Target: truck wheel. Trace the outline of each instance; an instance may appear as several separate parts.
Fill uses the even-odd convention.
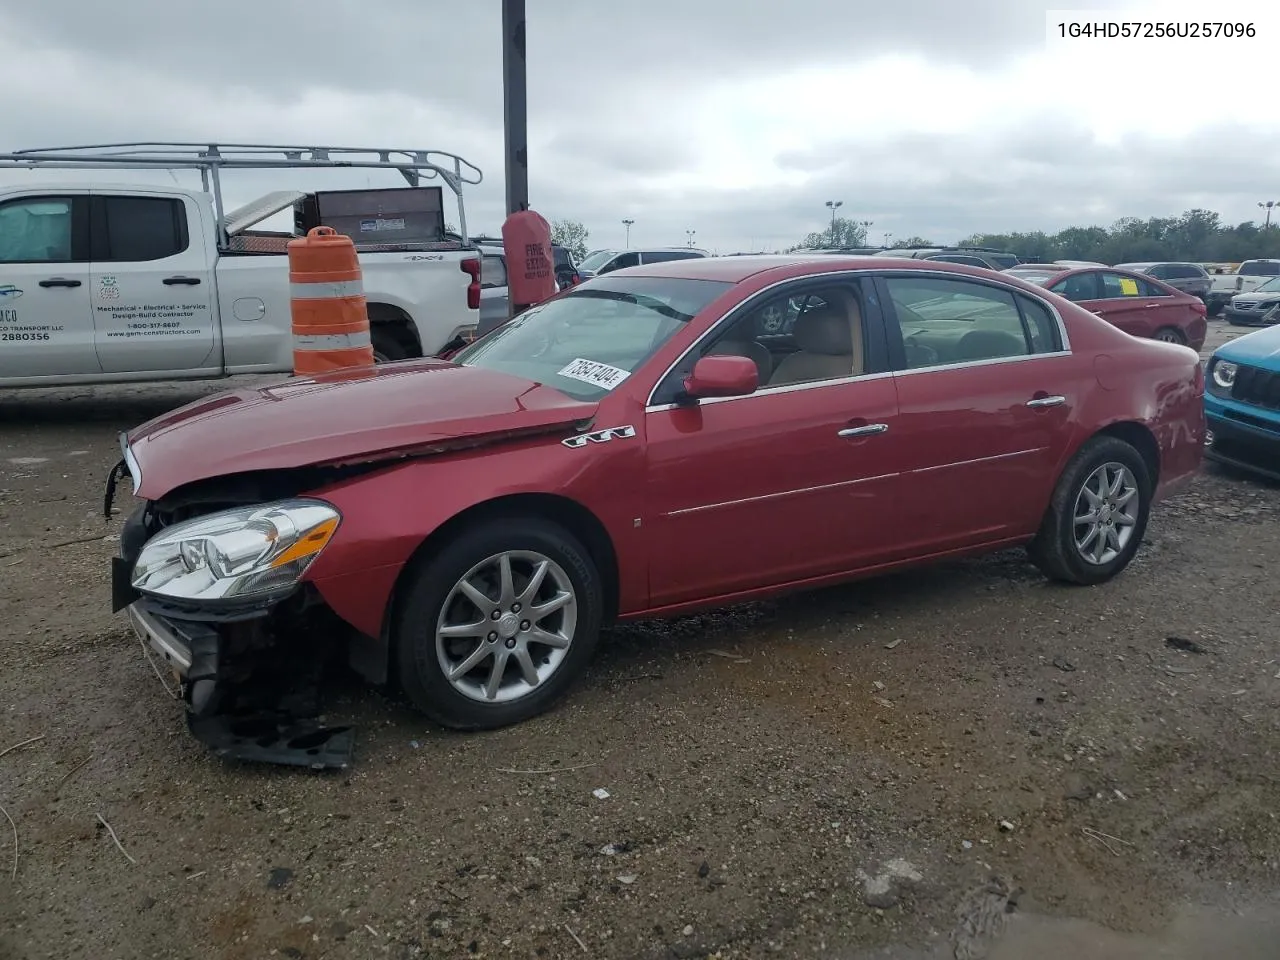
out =
[[[1146,463],[1134,447],[1118,438],[1100,435],[1087,442],[1070,461],[1058,481],[1038,534],[1027,548],[1031,559],[1049,579],[1084,585],[1098,584],[1113,578],[1130,563],[1143,538],[1149,515],[1152,483]]]
[[[493,729],[526,720],[547,710],[586,668],[598,642],[603,610],[603,591],[599,574],[586,549],[562,527],[539,519],[495,520],[465,531],[411,574],[406,595],[395,617],[392,636],[401,687],[413,705],[433,720],[449,728],[465,730]]]
[[[409,355],[409,350],[396,334],[397,330],[392,326],[371,326],[371,338],[374,352],[375,362],[380,363],[391,362],[406,359]]]

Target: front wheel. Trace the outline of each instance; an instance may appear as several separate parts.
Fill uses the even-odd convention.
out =
[[[1145,461],[1133,446],[1115,437],[1101,436],[1087,442],[1068,464],[1056,486],[1040,530],[1029,546],[1030,557],[1046,576],[1055,580],[1087,586],[1112,579],[1130,563],[1142,540],[1148,520],[1153,483]]]
[[[494,521],[465,531],[412,574],[392,630],[401,687],[411,702],[426,715],[446,727],[468,730],[493,729],[526,720],[548,709],[585,669],[598,642],[604,599],[599,572],[578,540],[556,524],[532,519]]]

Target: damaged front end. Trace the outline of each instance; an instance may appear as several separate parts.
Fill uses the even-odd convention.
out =
[[[126,610],[136,632],[180,682],[190,732],[218,754],[239,759],[320,768],[345,768],[351,763],[354,740],[351,728],[326,728],[319,724],[321,675],[337,654],[349,629],[330,612],[311,586],[299,579],[342,522],[337,510],[320,499],[295,497],[253,504],[144,502],[128,519],[122,532],[120,555],[112,563],[112,611]]]

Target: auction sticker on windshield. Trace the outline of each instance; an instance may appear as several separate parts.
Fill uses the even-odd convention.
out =
[[[1139,293],[1137,282],[1132,278],[1120,277],[1119,281],[1121,292],[1123,296],[1137,296]]]
[[[628,371],[603,363],[581,358],[577,358],[558,371],[558,375],[600,387],[606,390],[612,390],[621,383],[630,375]]]

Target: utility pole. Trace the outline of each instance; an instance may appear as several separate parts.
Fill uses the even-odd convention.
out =
[[[842,206],[843,201],[837,200],[829,200],[824,203],[831,211],[831,224],[830,229],[831,245],[835,247],[836,212],[838,208]]]
[[[502,0],[504,119],[506,197],[507,215],[529,209],[527,138],[526,27],[525,0]]]
[[[626,231],[626,243],[625,248],[629,250],[630,240],[630,232],[631,226],[635,223],[634,219],[623,219],[622,222],[624,224]]]
[[[1258,207],[1266,209],[1266,217],[1264,229],[1269,229],[1271,216],[1273,207],[1280,205],[1280,202],[1276,201],[1268,201],[1264,202],[1258,202]]]

